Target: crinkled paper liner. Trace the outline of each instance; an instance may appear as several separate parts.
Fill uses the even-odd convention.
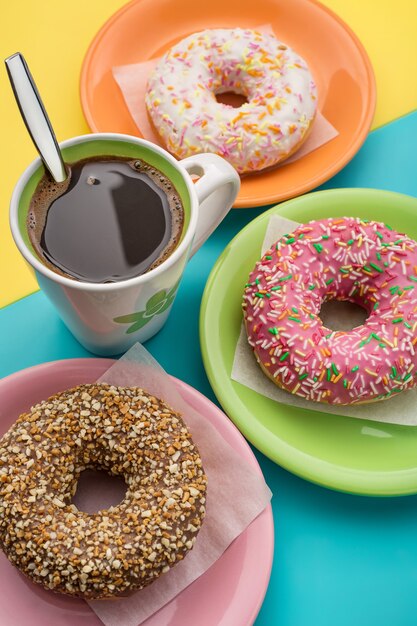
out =
[[[153,70],[159,59],[152,60],[112,68],[113,76],[119,87],[131,116],[143,137],[148,140],[160,146],[165,147],[160,137],[153,127],[149,119],[145,102],[145,97],[148,78]],[[298,160],[338,136],[338,132],[328,120],[318,111],[308,137],[298,150],[280,165],[285,165]],[[257,27],[256,30],[270,34],[274,34],[272,26],[268,24]]]
[[[208,480],[206,516],[194,547],[180,563],[147,587],[129,596],[112,600],[97,600],[88,602],[92,609],[106,626],[137,626],[169,602],[183,590],[210,568],[231,544],[267,506],[272,495],[260,472],[248,464],[223,438],[207,419],[185,401],[173,381],[146,350],[140,344],[136,344],[98,380],[112,385],[139,387],[167,402],[170,406],[181,413],[200,452]],[[76,504],[85,510],[97,510],[103,506],[103,497],[108,501],[120,500],[120,486],[108,484],[107,492],[100,494],[100,489],[89,489],[88,502],[86,494],[77,492]]]
[[[287,392],[274,384],[263,372],[259,366],[248,343],[245,327],[242,323],[240,335],[237,343],[231,377],[236,381],[264,396],[282,404],[299,407],[307,410],[346,416],[373,421],[413,426],[417,425],[417,389],[408,390],[388,400],[355,406],[337,406],[309,401]],[[359,325],[363,323],[363,315],[353,309],[348,303],[338,302],[334,308],[327,307],[326,318],[322,318],[331,328],[350,329],[354,325]],[[262,246],[262,254],[276,241],[285,234],[294,231],[300,224],[277,215],[273,215],[269,221]]]

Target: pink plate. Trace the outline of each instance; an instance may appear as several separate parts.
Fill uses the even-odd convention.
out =
[[[163,608],[143,623],[143,626],[232,626],[247,626],[253,624],[262,603],[269,581],[272,563],[274,539],[272,511],[269,505],[231,545],[217,562],[202,576]],[[0,626],[14,626],[26,624],[39,626],[101,626],[101,622],[84,601],[66,597],[44,590],[19,573],[1,552],[0,557],[0,576],[2,587],[2,598],[0,604]],[[4,433],[20,414],[37,402],[57,392],[79,384],[93,382],[108,369],[113,361],[106,359],[70,359],[42,364],[16,373],[0,381],[0,434]],[[173,378],[180,392],[189,403],[208,418],[231,446],[260,471],[259,465],[244,438],[221,410],[200,393],[180,380]]]

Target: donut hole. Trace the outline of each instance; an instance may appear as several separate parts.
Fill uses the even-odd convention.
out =
[[[335,331],[349,331],[364,324],[369,315],[367,311],[363,307],[358,304],[347,301],[336,300],[332,299],[322,303],[319,316],[325,327]]]
[[[100,470],[86,469],[80,474],[77,485],[76,491],[71,501],[79,510],[89,514],[93,514],[111,507],[120,504],[126,495],[127,485],[122,477],[110,475],[105,471]]]
[[[247,97],[243,94],[232,91],[228,91],[221,93],[216,93],[215,96],[217,102],[224,105],[235,108],[239,108],[243,105],[249,103]]]

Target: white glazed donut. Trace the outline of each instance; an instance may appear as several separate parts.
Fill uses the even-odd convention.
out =
[[[249,173],[275,166],[297,150],[306,137],[316,114],[316,88],[306,62],[272,35],[246,29],[235,28],[206,30],[189,36],[173,47],[161,58],[147,82],[146,105],[153,123],[169,151],[179,158],[203,152],[212,152],[224,157],[241,173]],[[217,102],[215,95],[230,91],[244,95],[248,102],[236,108]]]

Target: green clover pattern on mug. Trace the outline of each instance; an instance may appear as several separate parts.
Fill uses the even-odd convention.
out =
[[[175,297],[178,286],[180,281],[178,281],[170,291],[162,290],[153,295],[147,302],[144,310],[117,317],[112,320],[115,322],[121,324],[131,324],[126,331],[126,334],[130,334],[139,330],[149,322],[154,316],[162,313],[170,307]]]

